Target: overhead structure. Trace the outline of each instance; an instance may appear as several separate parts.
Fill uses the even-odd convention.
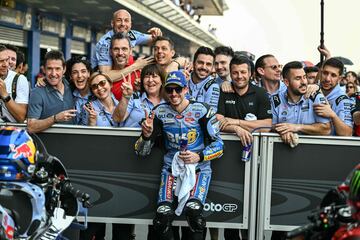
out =
[[[205,29],[197,22],[179,7],[175,5],[172,1],[168,0],[129,0],[125,1],[121,0],[115,0],[120,4],[143,16],[152,20],[158,24],[179,35],[199,45],[206,46],[211,48],[215,48],[217,46],[222,45],[215,35],[211,33],[206,29]],[[204,2],[214,3],[210,0],[208,1],[201,1]],[[223,13],[217,12],[219,13],[215,15],[220,15]],[[213,1],[218,3],[220,1]],[[211,5],[210,3],[206,8]]]

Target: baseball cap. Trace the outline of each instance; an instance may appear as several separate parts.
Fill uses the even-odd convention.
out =
[[[173,71],[168,74],[165,84],[165,88],[167,85],[174,84],[175,84],[183,88],[187,86],[187,81],[185,76],[183,72],[181,71]]]

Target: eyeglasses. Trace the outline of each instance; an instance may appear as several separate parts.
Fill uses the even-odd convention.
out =
[[[279,65],[281,64],[277,65],[273,65],[263,67],[266,68],[267,68],[267,67],[272,69],[273,70],[277,70],[277,69],[281,70],[283,67],[283,65]]]
[[[99,85],[100,87],[104,87],[107,81],[107,79],[106,81],[105,79],[100,81],[96,84],[91,84],[90,87],[93,91],[94,90],[98,89]]]
[[[175,91],[178,95],[179,94],[182,92],[183,88],[179,86],[177,87],[165,87],[165,92],[168,94],[172,94],[175,89]]]

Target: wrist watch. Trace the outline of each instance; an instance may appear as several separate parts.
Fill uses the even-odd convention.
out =
[[[6,103],[10,101],[11,100],[11,96],[9,95],[5,96],[7,97],[2,97],[2,100]]]

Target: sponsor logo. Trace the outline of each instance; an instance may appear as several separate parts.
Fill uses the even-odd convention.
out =
[[[220,156],[221,156],[223,151],[220,151],[216,152],[216,153],[204,156],[204,159],[205,161],[214,159]]]
[[[253,102],[249,102],[248,104],[249,106],[253,106],[255,104]]]
[[[175,179],[171,176],[169,176],[167,180],[166,187],[166,199],[168,199],[172,200],[172,188],[174,180]]]
[[[175,118],[178,119],[182,119],[184,117],[181,115],[176,115]]]
[[[185,121],[189,123],[193,122],[196,120],[193,118],[189,117],[185,117]]]
[[[218,212],[222,212],[231,213],[236,211],[238,207],[238,205],[237,204],[229,203],[222,204],[216,203],[218,204],[214,203],[210,202],[212,203],[205,203],[204,206],[204,211]]]
[[[195,115],[196,118],[199,118],[201,114],[200,112],[196,112]]]
[[[226,99],[225,104],[233,104],[234,106],[235,102],[234,100],[227,100]]]
[[[28,158],[30,163],[34,163],[34,156],[33,152],[35,152],[35,148],[34,144],[30,141],[27,142],[22,144],[16,147],[14,146],[16,145],[12,144],[10,146],[11,151],[14,152],[13,158],[17,158],[21,157]]]
[[[204,201],[206,192],[206,188],[208,184],[208,177],[205,175],[201,175],[201,181],[198,189],[199,193],[198,192],[198,197],[202,202]]]
[[[169,113],[165,116],[168,118],[174,118],[174,115],[171,113]]]
[[[165,119],[163,120],[162,120],[164,124],[171,124],[175,123],[175,120],[173,119]]]
[[[180,136],[182,138],[186,138],[187,136],[188,141],[188,145],[194,144],[199,136],[197,133],[196,129],[194,128],[195,129],[190,129],[186,135],[186,133],[182,133],[181,136],[179,133],[175,133],[175,134],[171,132],[166,131],[167,138],[169,142],[169,145],[173,146],[177,146],[179,143]]]
[[[189,112],[185,115],[189,117],[192,116],[192,112]]]
[[[280,114],[283,115],[287,115],[287,111],[285,110]]]

